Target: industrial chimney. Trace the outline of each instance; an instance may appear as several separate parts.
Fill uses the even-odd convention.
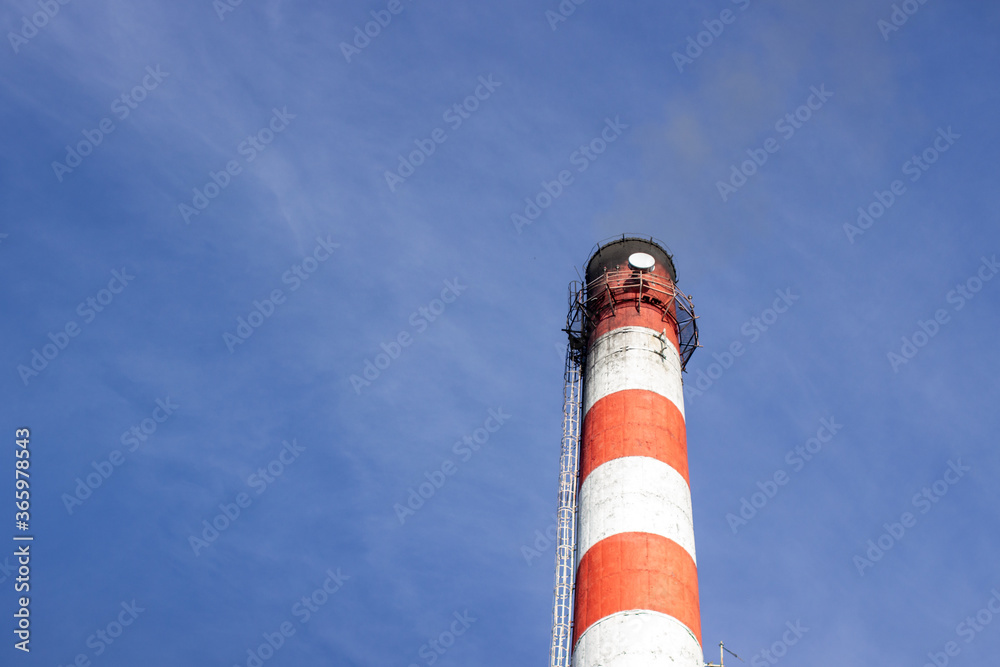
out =
[[[552,667],[588,667],[703,666],[692,509],[689,483],[681,371],[697,345],[697,330],[690,300],[677,290],[675,265],[664,247],[651,239],[622,237],[598,246],[587,264],[585,285],[571,287],[571,305],[567,331],[570,336],[559,501]]]

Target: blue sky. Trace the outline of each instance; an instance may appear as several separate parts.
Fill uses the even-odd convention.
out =
[[[582,3],[560,22],[557,3],[301,2],[51,3],[6,1],[0,14],[5,41],[0,69],[3,217],[0,226],[4,506],[13,536],[14,429],[31,429],[31,654],[15,651],[8,619],[2,664],[205,665],[248,665],[270,635],[265,665],[533,665],[547,662],[554,550],[540,539],[539,557],[525,556],[551,524],[556,502],[566,290],[598,240],[626,232],[656,236],[674,252],[681,288],[695,298],[703,346],[689,362],[685,393],[704,643],[709,658],[721,638],[751,664],[919,666],[934,655],[955,665],[988,664],[1000,647],[1000,619],[968,626],[998,589],[998,324],[996,159],[1000,8],[987,2],[905,4],[910,16],[886,2]],[[3,614],[15,610],[14,581],[0,555]],[[429,496],[412,514],[399,511],[422,485]],[[788,622],[809,629],[794,645],[782,645]],[[759,505],[745,524],[734,522],[744,498]]]

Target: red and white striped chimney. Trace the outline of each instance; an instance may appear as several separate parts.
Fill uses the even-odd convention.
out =
[[[681,369],[697,342],[690,302],[674,288],[676,275],[670,255],[652,240],[622,238],[599,247],[589,261],[586,273],[586,309],[589,318],[583,400],[583,423],[580,450],[576,583],[573,637],[573,667],[703,667],[703,659],[691,497],[689,483]]]

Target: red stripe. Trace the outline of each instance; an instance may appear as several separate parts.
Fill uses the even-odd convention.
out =
[[[615,392],[598,400],[585,415],[581,440],[580,485],[594,469],[608,461],[625,456],[647,456],[667,463],[681,474],[690,486],[686,446],[686,431],[684,418],[675,404],[660,394],[647,390],[635,389]]]
[[[665,286],[672,283],[665,267],[657,265],[651,277],[656,286],[648,286],[642,292],[642,299],[637,310],[636,302],[640,295],[640,291],[634,280],[634,275],[629,272],[619,274],[617,279],[598,288],[595,294],[589,296],[588,305],[592,312],[599,312],[601,318],[590,335],[591,344],[600,336],[614,329],[627,326],[637,326],[649,328],[659,332],[664,330],[677,349],[678,338],[674,317],[676,307],[671,297],[664,293]],[[610,296],[609,289],[614,292],[614,299]],[[656,301],[656,305],[650,304],[650,299]]]
[[[610,311],[606,311],[603,317],[592,331],[589,338],[591,344],[601,336],[615,329],[629,326],[644,327],[659,332],[666,331],[666,336],[673,344],[675,349],[679,349],[678,336],[676,326],[671,316],[665,315],[661,309],[642,303],[638,312],[635,307],[635,302],[626,302],[617,304],[614,316]],[[669,309],[673,312],[672,302]]]
[[[632,610],[649,610],[663,613],[676,619],[690,629],[701,645],[701,634],[696,565],[687,551],[671,540],[658,535],[631,532],[610,536],[592,547],[581,560],[577,575],[573,646],[590,626],[601,619],[618,612]]]

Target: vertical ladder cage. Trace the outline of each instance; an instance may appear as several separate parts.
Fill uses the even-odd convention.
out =
[[[579,452],[581,429],[582,379],[586,348],[586,314],[582,286],[574,281],[570,284],[569,305],[566,331],[568,339],[564,376],[563,428],[561,446],[558,499],[552,637],[550,652],[550,667],[571,667],[573,606],[575,588],[575,562]]]

